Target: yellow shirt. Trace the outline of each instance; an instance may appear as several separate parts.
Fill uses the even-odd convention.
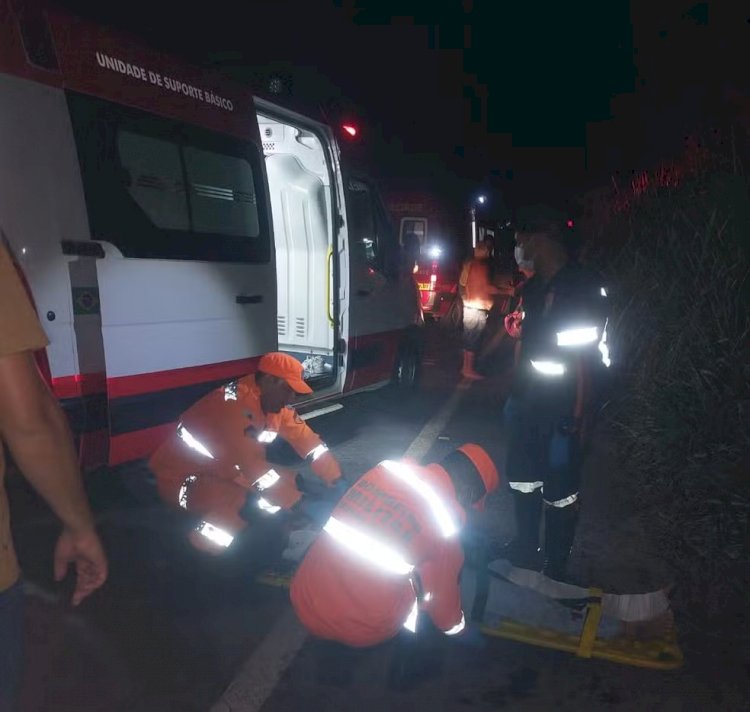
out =
[[[0,238],[0,359],[13,354],[25,351],[34,351],[45,347],[48,342],[5,245]],[[2,440],[0,438],[0,593],[15,583],[19,575],[19,571],[10,534],[10,524],[8,504],[4,484],[4,457]]]

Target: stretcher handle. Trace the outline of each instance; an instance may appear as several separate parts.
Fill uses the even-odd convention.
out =
[[[590,598],[587,604],[587,611],[576,655],[585,658],[591,658],[602,613],[601,600],[603,593],[602,589],[591,588],[589,591]]]

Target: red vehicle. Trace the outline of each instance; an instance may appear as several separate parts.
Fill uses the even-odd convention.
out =
[[[403,191],[386,194],[386,203],[408,260],[414,259],[413,272],[420,294],[422,309],[426,317],[437,319],[444,317],[456,295],[461,262],[459,245],[467,228],[462,225],[460,209],[452,210],[434,194],[422,191]]]
[[[427,247],[427,256],[421,254],[415,268],[415,277],[420,294],[421,305],[424,315],[434,319],[439,319],[445,316],[457,293],[460,265],[453,259],[444,257],[439,246]]]

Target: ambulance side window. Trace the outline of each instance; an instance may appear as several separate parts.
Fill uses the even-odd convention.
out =
[[[68,93],[68,102],[78,150],[92,235],[94,239],[111,242],[127,257],[225,262],[269,262],[271,248],[269,221],[262,203],[257,200],[257,182],[262,179],[259,148],[250,143],[84,95]]]
[[[118,134],[117,144],[122,166],[127,176],[126,186],[129,194],[156,227],[171,230],[186,231],[190,230],[188,203],[183,181],[183,173],[179,146],[176,142],[160,138],[151,137],[125,130],[121,130]]]
[[[399,239],[401,244],[405,244],[405,237],[413,235],[418,239],[420,245],[424,245],[427,231],[426,226],[427,221],[425,219],[417,218],[403,218],[401,221],[401,226]]]
[[[192,211],[193,229],[198,233],[228,235],[242,237],[257,237],[259,233],[258,211],[251,166],[245,159],[234,156],[221,154],[186,145],[183,151]]]
[[[375,211],[369,186],[364,182],[353,179],[349,181],[348,194],[349,239],[353,249],[373,267],[378,267],[378,250]]]

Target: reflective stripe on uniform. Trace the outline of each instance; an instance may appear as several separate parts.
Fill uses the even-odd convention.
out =
[[[257,501],[260,509],[271,514],[274,514],[280,511],[281,507],[276,505],[271,504],[269,501],[262,497],[260,497]]]
[[[559,376],[565,374],[565,368],[564,363],[552,361],[537,361],[531,360],[532,367],[538,372],[547,376]]]
[[[314,462],[327,452],[330,450],[323,442],[307,454],[305,459],[308,459]]]
[[[198,479],[197,475],[192,474],[186,477],[179,489],[178,496],[178,503],[180,507],[184,509],[188,509],[188,504],[187,499],[188,491],[191,485]]]
[[[544,500],[545,504],[558,508],[563,508],[568,506],[576,502],[578,498],[578,494],[577,492],[569,496],[558,500],[552,501]]]
[[[405,629],[413,633],[416,632],[419,610],[419,603],[418,599],[415,599],[414,603],[403,625]],[[458,634],[464,630],[465,626],[465,616],[462,610],[460,622],[443,632],[445,635],[450,636]],[[424,596],[423,600],[426,602],[432,599],[432,595],[428,593]]]
[[[180,423],[177,428],[177,432],[179,437],[187,446],[201,454],[211,459],[215,459],[209,450],[199,441]]]
[[[268,430],[264,430],[259,433],[257,437],[257,441],[261,443],[272,443],[276,438],[278,434],[277,432]]]
[[[280,477],[278,473],[274,469],[270,469],[255,481],[253,484],[259,491],[263,491],[273,486],[279,481]]]
[[[386,460],[381,463],[387,470],[407,484],[428,503],[444,537],[448,538],[457,534],[458,528],[444,503],[431,486],[418,477],[412,468],[402,463]]]
[[[562,347],[587,345],[596,342],[599,338],[597,326],[590,326],[588,327],[582,327],[564,330],[557,333],[557,345]]]
[[[231,533],[208,522],[203,521],[196,527],[196,531],[205,537],[211,542],[223,547],[228,547],[232,542],[234,537]]]
[[[462,610],[461,616],[461,620],[454,626],[448,630],[443,633],[448,636],[455,635],[463,631],[465,627],[465,616]]]
[[[419,600],[415,599],[414,603],[403,625],[404,628],[413,633],[415,633],[419,610],[418,609],[418,601]]]
[[[384,571],[395,574],[408,575],[414,570],[414,566],[406,561],[400,554],[388,546],[369,535],[331,516],[323,528],[335,541],[359,556],[363,560],[374,565]]]
[[[509,482],[509,487],[514,490],[523,493],[531,493],[538,489],[543,488],[543,482],[539,481],[534,482]]]
[[[603,365],[608,368],[611,366],[611,361],[609,347],[607,341],[607,333],[608,319],[607,319],[603,330],[601,339],[598,346],[598,349],[600,352]]]

